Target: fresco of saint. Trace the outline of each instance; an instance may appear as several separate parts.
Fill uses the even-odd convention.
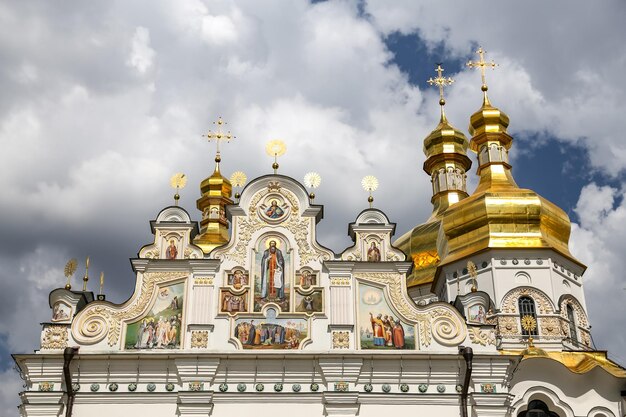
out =
[[[176,247],[174,239],[171,239],[169,245],[166,250],[166,259],[172,260],[177,258],[178,249]]]
[[[281,250],[277,248],[275,239],[269,242],[269,247],[265,251],[261,260],[261,298],[265,299],[269,297],[271,299],[277,298],[281,300],[285,298],[285,275],[284,277],[285,265],[284,258]]]
[[[371,245],[367,253],[367,258],[368,262],[380,262],[381,260],[381,256],[380,251],[377,246],[376,242],[371,242]]]
[[[272,200],[271,203],[270,207],[266,209],[265,213],[269,218],[273,219],[277,219],[283,216],[284,212],[282,208],[278,206],[278,204],[277,200]]]

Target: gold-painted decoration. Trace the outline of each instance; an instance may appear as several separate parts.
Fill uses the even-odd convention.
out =
[[[311,189],[313,190],[319,187],[321,183],[321,176],[316,172],[308,172],[304,177],[304,183],[306,187]],[[311,191],[308,197],[312,200],[316,197],[313,191]]]
[[[236,171],[231,175],[230,180],[231,183],[233,187],[237,187],[238,188],[242,187],[246,184],[247,178],[246,174],[244,172],[240,171]],[[240,195],[239,191],[238,190],[235,194],[235,198],[238,202]]]
[[[350,333],[347,331],[332,331],[332,343],[333,349],[348,349],[350,341]]]
[[[478,47],[480,48],[475,52],[479,57],[479,61],[468,61],[466,65],[470,68],[478,68],[481,73],[482,84],[481,89],[484,94],[484,102],[489,103],[488,99],[487,94],[488,87],[486,81],[486,69],[488,68],[495,69],[498,65],[493,60],[490,62],[485,61],[484,56],[486,52],[482,47]]]
[[[445,106],[444,88],[453,84],[454,80],[450,77],[445,78],[443,75],[444,70],[439,62],[436,68],[437,76],[433,79],[431,76],[426,82],[432,86],[437,86],[439,90],[440,98],[439,102],[441,109],[441,119],[444,120],[445,118],[444,106]]]
[[[100,277],[100,285],[99,294],[101,295],[103,294],[104,282],[104,272],[101,272]]]
[[[477,278],[478,274],[477,273],[477,268],[475,264],[471,261],[467,261],[467,267],[468,273],[471,279],[472,279],[472,283],[471,292],[476,292],[477,290],[477,284],[478,286]]]
[[[272,140],[267,143],[265,149],[267,154],[274,157],[274,162],[272,165],[273,170],[276,175],[279,167],[277,160],[278,157],[284,155],[286,152],[286,146],[284,142],[276,139],[277,140]]]
[[[192,331],[191,338],[191,348],[204,349],[206,349],[208,345],[208,331],[204,330],[199,330],[197,331]]]
[[[609,359],[606,351],[544,351],[542,356],[534,355],[532,350],[526,349],[522,351],[512,351],[504,350],[500,352],[502,355],[517,356],[521,355],[523,360],[528,360],[535,359],[540,357],[553,360],[558,362],[569,369],[572,373],[579,374],[585,374],[598,367],[618,378],[626,378],[626,369],[625,369]]]
[[[445,115],[444,108],[445,103],[444,88],[453,84],[453,78],[443,76],[444,68],[438,63],[435,69],[437,76],[428,80],[429,84],[439,89],[439,103],[441,107],[441,115],[439,123],[433,131],[424,139],[423,150],[427,158],[423,165],[423,170],[430,176],[432,187],[432,199],[433,211],[425,223],[418,225],[395,241],[393,245],[400,249],[414,261],[414,267],[406,280],[409,287],[428,284],[433,282],[440,260],[439,248],[445,247],[445,242],[441,241],[440,229],[443,213],[451,206],[468,197],[466,186],[466,173],[471,166],[472,162],[467,156],[468,141],[464,134],[449,123]]]
[[[201,211],[202,215],[200,223],[200,233],[194,239],[193,243],[201,248],[204,254],[208,254],[215,248],[223,245],[229,241],[228,225],[228,220],[225,214],[225,207],[234,203],[230,198],[232,194],[232,186],[230,181],[222,176],[220,169],[221,156],[220,151],[220,144],[224,141],[228,142],[236,137],[232,135],[229,131],[225,133],[221,130],[227,124],[220,116],[214,124],[216,128],[214,132],[211,131],[205,136],[209,142],[215,140],[216,144],[215,167],[213,174],[203,180],[200,185],[201,196],[196,203],[197,208]]]
[[[90,262],[90,258],[91,257],[87,256],[85,266],[85,273],[83,279],[83,292],[86,292],[87,290],[87,284],[89,279],[88,272]]]
[[[494,329],[484,329],[484,330],[479,327],[472,326],[468,326],[468,332],[471,342],[484,346],[491,345],[495,346],[496,342],[496,335]]]
[[[373,203],[374,199],[372,193],[374,191],[378,189],[379,184],[378,180],[375,176],[369,175],[362,178],[361,184],[364,190],[369,192],[368,201],[370,209],[373,207]]]
[[[521,318],[521,325],[524,330],[528,333],[529,333],[528,341],[528,345],[529,347],[533,347],[533,339],[531,335],[537,328],[537,322],[535,318],[529,315],[526,315]]]
[[[68,328],[65,326],[49,326],[45,328],[41,346],[43,350],[44,349],[53,349],[58,350],[65,349],[68,345]]]
[[[214,140],[216,144],[216,158],[218,158],[220,154],[220,142],[225,141],[228,143],[231,140],[236,138],[230,131],[224,132],[222,130],[223,126],[229,124],[223,120],[221,116],[218,116],[218,120],[212,123],[216,126],[215,131],[209,131],[206,135],[202,135],[210,142]]]
[[[185,174],[181,173],[175,173],[170,179],[170,186],[176,190],[175,196],[174,194],[175,205],[177,206],[180,198],[179,191],[181,189],[185,187],[187,182],[187,178]]]
[[[66,264],[64,270],[64,274],[67,279],[67,282],[64,289],[69,290],[71,289],[71,278],[74,274],[76,272],[77,266],[77,261],[75,258],[71,258]]]

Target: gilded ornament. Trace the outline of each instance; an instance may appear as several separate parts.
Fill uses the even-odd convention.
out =
[[[518,301],[521,296],[530,296],[535,302],[540,314],[554,314],[554,309],[550,300],[543,292],[537,289],[528,287],[520,287],[510,291],[503,297],[501,309],[503,313],[518,313]]]
[[[204,387],[204,383],[200,381],[191,381],[193,382],[189,382],[189,391],[196,392],[203,391]]]
[[[206,330],[200,330],[198,331],[192,331],[191,338],[191,348],[195,348],[206,349],[208,344],[208,331]]]
[[[473,343],[479,344],[483,346],[491,345],[495,345],[496,339],[494,330],[483,330],[478,327],[468,327],[468,331],[470,339]]]
[[[349,389],[349,385],[348,383],[343,381],[338,381],[340,382],[335,382],[334,386],[334,390],[336,391],[343,392],[347,392]]]
[[[517,316],[498,316],[498,326],[500,334],[505,336],[518,335],[520,334],[518,326],[518,321]]]
[[[50,382],[41,382],[40,384],[39,382],[38,390],[44,392],[50,392],[54,390],[54,383]]]
[[[64,326],[49,326],[45,328],[41,347],[44,349],[65,349],[68,345],[68,328]]]
[[[561,328],[560,323],[561,319],[558,317],[539,317],[539,325],[540,331],[542,336],[547,337],[561,337]]]
[[[231,175],[230,180],[231,184],[235,187],[243,187],[247,181],[247,177],[245,173],[241,171],[236,171]]]
[[[350,334],[348,331],[336,331],[334,332],[333,333],[333,340],[332,338],[333,345],[333,349],[345,349],[349,348],[349,344]]]
[[[485,384],[481,384],[481,392],[486,393],[496,393],[496,385],[493,383],[483,383]]]

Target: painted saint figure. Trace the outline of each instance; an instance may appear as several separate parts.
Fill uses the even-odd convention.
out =
[[[170,239],[170,245],[167,247],[166,252],[166,259],[176,259],[178,251],[175,245],[175,243],[174,239]]]
[[[370,311],[370,321],[372,326],[373,336],[373,342],[374,346],[385,346],[385,334],[384,325],[382,319],[382,314],[378,314],[375,319]]]
[[[284,299],[285,279],[284,273],[285,269],[284,257],[280,249],[277,248],[276,241],[273,240],[269,242],[269,248],[265,250],[261,262],[261,298],[275,298]]]
[[[367,258],[368,262],[380,262],[381,260],[381,256],[380,251],[377,246],[376,242],[371,242],[371,245],[367,253]]]
[[[269,218],[274,219],[280,218],[284,213],[284,211],[280,206],[279,208],[277,200],[272,200],[271,203],[270,207],[267,208],[265,213]]]
[[[405,345],[405,334],[404,329],[399,319],[394,321],[392,317],[392,322],[394,323],[393,330],[393,346],[397,349],[403,349]]]

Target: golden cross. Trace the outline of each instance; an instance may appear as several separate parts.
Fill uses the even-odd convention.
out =
[[[439,62],[437,65],[436,71],[438,75],[433,79],[432,77],[426,81],[432,86],[435,85],[439,88],[440,100],[439,104],[442,106],[445,105],[444,92],[444,87],[452,85],[454,81],[451,77],[445,78],[442,74],[444,70]]]
[[[209,131],[206,135],[202,135],[207,138],[210,143],[214,139],[216,142],[216,157],[219,157],[220,153],[220,142],[224,140],[228,143],[232,139],[237,138],[228,131],[226,133],[222,132],[222,126],[228,124],[218,115],[218,120],[212,123],[216,126],[215,132]]]
[[[486,82],[485,73],[486,68],[489,67],[493,69],[498,65],[493,60],[490,62],[486,62],[484,59],[485,52],[482,47],[478,47],[480,48],[475,52],[479,55],[480,59],[479,61],[468,61],[466,65],[471,68],[479,68],[481,72],[482,84],[482,90],[485,91],[487,90],[487,86]]]

